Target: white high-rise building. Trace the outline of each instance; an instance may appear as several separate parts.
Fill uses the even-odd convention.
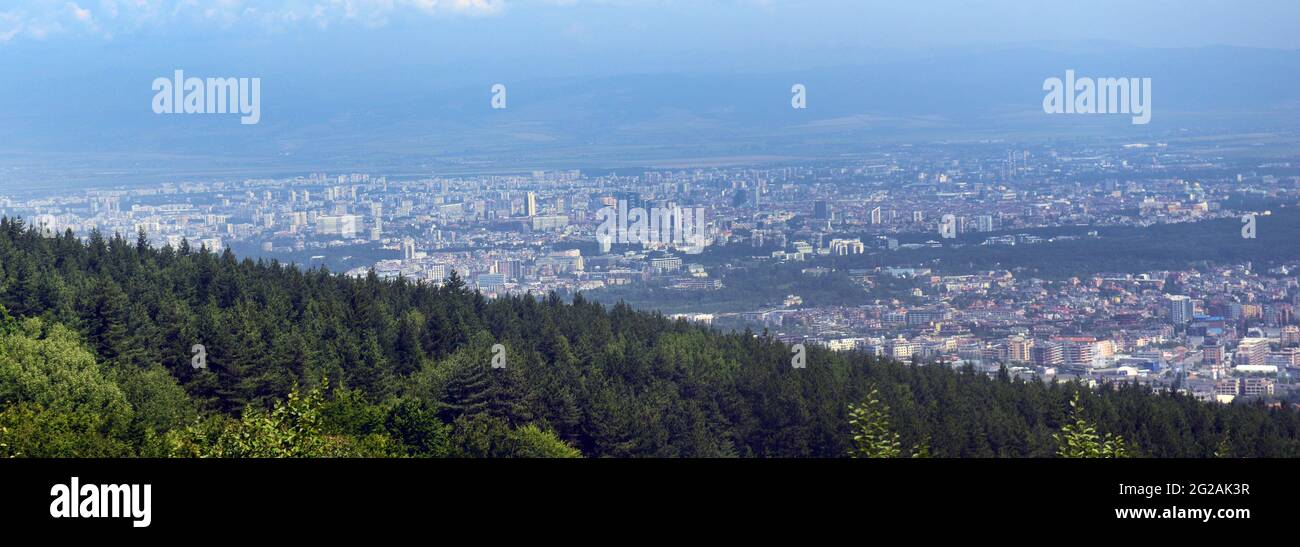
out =
[[[379,241],[382,237],[382,203],[372,203],[370,208],[372,220],[370,228],[370,239],[373,241]]]
[[[346,238],[355,238],[358,224],[358,217],[355,215],[348,215],[324,215],[317,217],[316,224],[316,230],[319,235],[336,235]]]
[[[402,249],[403,259],[410,260],[416,258],[415,241],[412,237],[405,237],[402,242]]]
[[[1235,360],[1238,365],[1253,365],[1257,366],[1265,364],[1269,350],[1268,340],[1265,338],[1248,337],[1242,339],[1238,345]]]
[[[1178,325],[1184,325],[1190,323],[1193,318],[1193,302],[1189,297],[1182,295],[1173,295],[1169,297],[1171,323]]]
[[[832,239],[829,245],[831,255],[839,256],[862,254],[865,250],[865,246],[859,237],[854,239]]]
[[[42,214],[34,217],[32,224],[42,236],[53,236],[58,234],[58,223],[55,215],[46,214]]]

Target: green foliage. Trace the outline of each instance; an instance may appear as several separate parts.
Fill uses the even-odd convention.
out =
[[[923,440],[922,442],[915,446],[910,457],[919,459],[924,458],[930,458],[931,456],[929,444],[928,440]]]
[[[114,372],[115,382],[120,388],[134,411],[135,420],[140,427],[146,428],[153,433],[159,433],[183,426],[194,421],[197,417],[197,411],[193,402],[167,370],[156,364],[147,368],[128,367]]]
[[[666,313],[683,312],[732,312],[779,305],[788,294],[800,295],[807,306],[837,306],[867,304],[871,299],[888,298],[910,299],[911,283],[887,278],[880,280],[871,294],[860,284],[851,280],[846,273],[836,272],[820,275],[811,275],[803,272],[808,264],[785,264],[765,262],[718,273],[723,284],[722,289],[701,291],[672,289],[666,282],[605,287],[584,295],[594,300],[609,303],[625,302],[633,306],[659,309]],[[746,247],[748,254],[761,254]]]
[[[133,455],[132,448],[127,442],[114,433],[114,427],[105,416],[84,408],[75,410],[49,409],[38,403],[24,402],[5,406],[0,412],[0,457],[63,458],[67,457],[91,458],[125,457]]]
[[[2,306],[0,306],[0,336],[5,336],[9,335],[17,329],[17,322],[11,317],[6,309]]]
[[[442,286],[369,276],[358,279],[193,249],[189,247],[154,249],[115,237],[42,237],[15,220],[0,221],[0,456],[67,456],[312,457],[323,456],[494,457],[836,457],[854,453],[947,457],[1045,457],[1057,453],[1059,430],[1074,439],[1078,423],[1068,415],[1071,396],[1090,411],[1078,438],[1106,430],[1153,457],[1300,457],[1300,413],[1251,405],[1208,405],[1186,396],[1127,385],[1098,390],[997,378],[941,366],[913,366],[810,346],[806,370],[789,367],[790,348],[765,334],[721,332],[618,305],[604,306],[577,294],[569,304],[553,294],[483,298],[455,278]],[[194,344],[206,346],[207,369],[190,366]],[[507,368],[492,369],[493,344],[506,348]],[[864,451],[853,437],[865,433],[871,447]]]
[[[862,404],[849,404],[849,422],[852,429],[852,447],[849,452],[852,457],[863,458],[897,458],[901,452],[899,435],[890,429],[888,406],[880,401],[877,389],[872,387]]]
[[[353,457],[382,454],[388,445],[386,441],[369,439],[364,443],[358,443],[354,439],[326,434],[323,414],[324,398],[321,388],[312,389],[304,393],[295,387],[284,401],[277,401],[270,411],[249,407],[238,420],[219,418],[210,418],[178,431],[171,432],[166,440],[172,455],[183,457],[288,458]],[[368,453],[377,450],[379,454]]]
[[[472,417],[463,416],[455,421],[452,442],[458,457],[482,458],[581,458],[581,452],[558,438],[554,433],[531,424],[518,428],[511,428],[503,419],[485,415]]]
[[[429,404],[423,401],[411,399],[400,399],[391,406],[385,419],[385,429],[405,448],[407,455],[417,457],[449,457],[454,453],[451,441],[451,427],[440,420]]]
[[[47,409],[62,412],[75,412],[82,411],[101,415],[108,426],[124,426],[131,416],[131,408],[120,388],[104,376],[93,355],[81,344],[76,333],[60,325],[46,325],[41,319],[27,319],[8,329],[8,334],[0,334],[0,403],[36,403]]]
[[[1225,218],[1201,222],[1163,223],[1144,227],[1130,226],[1071,226],[1023,229],[1000,233],[970,233],[961,235],[953,242],[965,245],[877,252],[834,258],[830,261],[839,268],[856,268],[891,265],[939,264],[952,274],[1002,269],[1014,264],[1021,275],[1052,279],[1092,275],[1098,272],[1142,272],[1185,269],[1190,264],[1238,264],[1249,261],[1262,271],[1269,266],[1284,264],[1300,256],[1300,243],[1292,235],[1300,232],[1300,210],[1273,202],[1255,204],[1249,208],[1272,209],[1272,215],[1258,217],[1258,238],[1242,239],[1240,218]],[[999,246],[978,245],[987,237],[1025,233],[1045,238],[1074,235],[1077,239],[1029,245]],[[900,237],[905,244],[925,241],[932,236],[922,234],[912,238]],[[1099,237],[1086,236],[1091,231],[1098,232]]]
[[[1079,392],[1069,402],[1071,409],[1070,422],[1062,426],[1060,433],[1053,436],[1059,444],[1057,455],[1064,458],[1123,458],[1130,457],[1130,450],[1126,445],[1122,436],[1115,436],[1109,433],[1102,436],[1097,433],[1095,425],[1085,419]]]
[[[1231,431],[1225,431],[1224,435],[1215,448],[1213,455],[1214,458],[1231,458],[1233,451],[1230,441]]]
[[[553,431],[545,430],[534,424],[528,424],[514,431],[512,436],[513,442],[512,457],[535,458],[582,458],[581,452],[558,438]]]

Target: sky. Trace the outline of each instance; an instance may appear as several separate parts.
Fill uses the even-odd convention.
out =
[[[1144,47],[1198,47],[1214,45],[1300,49],[1300,34],[1293,31],[1300,18],[1300,4],[1291,0],[1109,0],[1044,2],[1035,0],[284,0],[13,0],[0,4],[0,56],[22,44],[70,44],[88,48],[123,43],[156,47],[199,40],[213,46],[257,42],[290,48],[305,48],[322,39],[347,45],[363,40],[387,40],[435,47],[444,54],[529,56],[543,49],[555,54],[650,58],[667,53],[700,52],[706,61],[745,65],[772,55],[789,63],[802,55],[823,56],[877,49],[989,46],[1011,43],[1103,40]]]
[[[126,71],[166,72],[173,67],[211,68],[233,74],[268,75],[314,72],[357,81],[372,78],[383,80],[405,73],[452,82],[693,72],[769,72],[868,64],[941,50],[1015,46],[1056,47],[1107,44],[1153,48],[1196,48],[1220,45],[1300,51],[1299,3],[1292,0],[883,0],[70,0],[5,0],[0,3],[0,76],[52,73],[83,74],[92,81],[98,73]]]
[[[693,150],[700,142],[765,141],[775,129],[806,124],[865,126],[879,132],[955,123],[967,113],[968,125],[983,130],[1013,114],[1036,124],[1070,121],[1041,117],[1041,82],[1072,67],[1113,76],[1154,76],[1159,80],[1156,130],[1182,112],[1290,109],[1300,107],[1300,32],[1300,1],[1279,0],[55,0],[0,0],[0,124],[0,180],[23,180],[11,166],[54,170],[74,160],[95,161],[93,171],[133,172],[166,156],[179,166],[196,157],[264,155],[267,165],[309,153],[361,165],[384,153],[402,162],[413,152],[459,158],[508,135],[523,145],[549,146],[558,158],[607,144],[611,155],[632,154],[617,146],[653,146],[674,142]],[[179,69],[195,77],[256,77],[264,80],[263,122],[254,126],[230,125],[226,118],[158,116],[150,111],[151,81]],[[798,119],[788,110],[790,82],[808,83],[812,107]],[[487,89],[494,83],[510,83],[512,107],[507,113],[487,109]],[[505,163],[518,156],[517,149],[482,152]],[[855,142],[861,135],[844,133],[836,142]]]

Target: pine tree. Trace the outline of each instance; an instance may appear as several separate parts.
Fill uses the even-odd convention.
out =
[[[115,360],[127,347],[127,329],[130,300],[118,284],[106,275],[100,275],[97,280],[95,294],[86,313],[90,329],[89,336],[91,343],[99,356],[106,361]]]
[[[425,316],[417,310],[411,310],[403,315],[398,325],[398,330],[395,341],[395,373],[401,376],[406,376],[419,369],[425,358],[424,352],[421,341],[423,335],[422,331],[426,322]]]

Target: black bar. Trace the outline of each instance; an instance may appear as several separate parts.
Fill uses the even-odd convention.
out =
[[[629,521],[661,534],[706,515],[740,514],[756,520],[779,519],[850,529],[869,521],[878,526],[1008,526],[1016,530],[1060,531],[1083,525],[1089,531],[1126,530],[1171,533],[1210,533],[1264,529],[1289,523],[1295,511],[1290,502],[1298,484],[1292,461],[1277,460],[444,460],[11,460],[0,462],[4,486],[0,506],[6,528],[58,534],[92,532],[124,537],[166,537],[174,532],[202,530],[206,539],[240,538],[261,529],[285,529],[309,535],[375,530],[427,530],[433,518],[445,526],[498,526],[504,518],[514,525],[562,526],[572,533],[596,522]],[[147,527],[134,527],[132,518],[55,518],[50,515],[53,485],[66,484],[75,476],[81,484],[151,484],[151,521]],[[1127,508],[1249,510],[1235,519],[1164,518],[1118,519],[1114,511]],[[753,529],[772,523],[732,523]],[[1179,485],[1182,494],[1169,494],[1169,484]],[[1121,484],[1138,490],[1121,494]]]

